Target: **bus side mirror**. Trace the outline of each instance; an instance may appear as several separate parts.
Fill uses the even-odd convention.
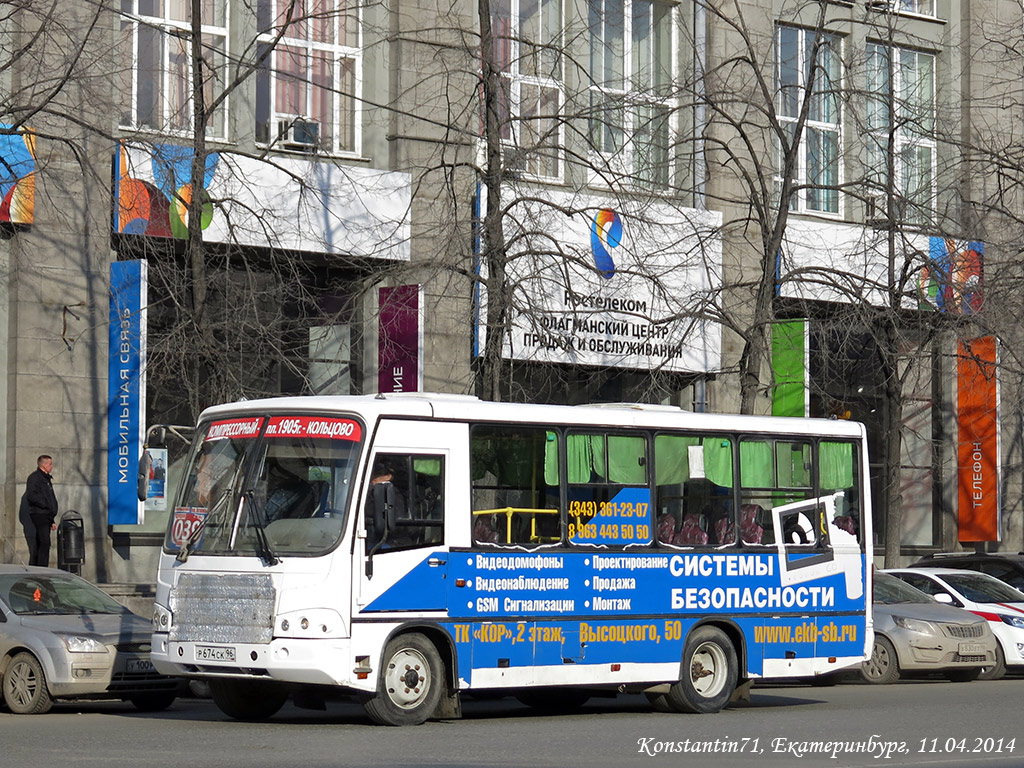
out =
[[[145,502],[148,496],[148,489],[150,472],[153,462],[152,457],[148,451],[144,451],[140,459],[137,480],[137,494],[140,502]]]
[[[373,485],[373,511],[375,532],[380,541],[386,540],[396,525],[395,496],[395,489],[392,483],[384,482]]]

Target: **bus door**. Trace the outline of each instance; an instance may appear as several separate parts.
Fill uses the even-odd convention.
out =
[[[468,488],[467,425],[419,421],[383,420],[376,433],[363,486],[355,554],[356,580],[355,612],[362,615],[396,611],[443,611],[447,610],[448,538],[446,534],[455,487]]]

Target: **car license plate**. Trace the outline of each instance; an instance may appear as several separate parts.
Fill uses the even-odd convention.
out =
[[[983,646],[979,643],[959,643],[959,655],[974,655],[983,653]]]
[[[211,646],[197,645],[195,649],[195,656],[196,660],[224,661],[235,662],[235,649],[231,647]]]
[[[154,671],[154,668],[150,660],[145,658],[129,658],[126,662],[126,673],[149,673]]]

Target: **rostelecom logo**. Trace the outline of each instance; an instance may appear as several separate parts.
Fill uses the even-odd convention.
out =
[[[591,238],[592,250],[595,264],[599,272],[604,278],[609,279],[614,275],[616,267],[610,251],[620,245],[622,234],[622,224],[619,215],[611,209],[603,208],[598,211],[591,224]]]

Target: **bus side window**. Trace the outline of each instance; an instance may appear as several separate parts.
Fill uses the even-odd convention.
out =
[[[488,546],[501,545],[534,546],[559,543],[561,539],[558,436],[555,432],[537,427],[478,425],[473,428],[471,435],[472,521],[471,530],[474,544]]]
[[[820,441],[819,445],[818,466],[818,484],[822,495],[834,494],[835,504],[835,512],[830,524],[835,528],[858,539],[860,531],[861,507],[859,496],[857,492],[857,480],[859,473],[857,446],[851,442]]]
[[[444,458],[440,456],[397,454],[378,454],[373,460],[365,508],[366,541],[367,551],[410,548],[435,545],[443,542],[444,504]]]
[[[678,433],[661,433],[655,436],[654,475],[657,497],[655,533],[658,544],[675,547],[720,546],[735,543],[735,527],[732,511],[732,441],[723,437]]]

